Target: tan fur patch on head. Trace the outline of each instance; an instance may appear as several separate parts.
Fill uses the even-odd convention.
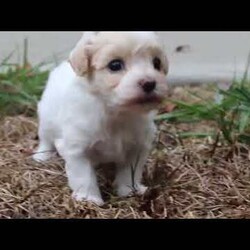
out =
[[[73,69],[77,75],[82,76],[86,73],[90,71],[91,67],[91,57],[93,53],[92,51],[95,37],[97,36],[97,32],[84,32],[83,36],[71,53],[68,61],[69,61]]]
[[[145,77],[149,76],[156,81],[161,82],[160,75],[165,76],[168,71],[168,62],[161,45],[154,34],[149,32],[100,32],[89,39],[83,38],[72,52],[70,62],[77,75],[82,76],[88,75],[88,79],[91,79],[91,88],[96,92],[106,96],[113,92],[117,93],[117,89],[119,86],[119,97],[122,92],[127,95],[126,99],[133,98],[142,98],[138,95],[143,95],[139,86],[138,87],[138,82]],[[113,71],[109,68],[109,64],[115,60],[120,60],[124,66],[121,70]],[[159,58],[161,62],[161,70],[154,69],[153,61],[155,58]]]
[[[163,70],[167,75],[168,69],[168,62],[166,57],[163,52],[163,49],[157,39],[144,39],[137,34],[138,32],[100,32],[96,38],[93,50],[93,56],[91,65],[97,70],[100,70],[107,66],[110,61],[116,59],[122,59],[126,61],[131,57],[137,54],[143,55],[143,53],[147,55],[155,56],[160,58],[163,64]]]

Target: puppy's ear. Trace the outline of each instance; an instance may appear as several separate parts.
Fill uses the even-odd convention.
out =
[[[98,32],[84,32],[82,37],[81,39],[71,53],[69,59],[69,61],[73,69],[78,76],[82,76],[87,73],[89,72],[91,63],[91,53],[92,55],[91,49],[94,42],[94,40]]]

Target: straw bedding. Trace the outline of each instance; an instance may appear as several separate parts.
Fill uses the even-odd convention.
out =
[[[213,145],[209,139],[192,139],[180,140],[175,135],[176,130],[191,130],[190,125],[171,126],[165,123],[159,124],[159,131],[154,149],[148,161],[144,176],[144,181],[150,188],[143,197],[135,197],[123,199],[116,197],[112,187],[112,167],[108,168],[104,174],[101,169],[98,173],[102,193],[106,202],[104,206],[100,208],[92,204],[76,202],[71,199],[71,192],[67,184],[63,161],[55,155],[54,159],[45,164],[35,163],[31,158],[32,153],[37,144],[37,122],[35,118],[29,118],[21,116],[3,118],[0,122],[0,218],[250,218],[250,154],[249,149],[240,144],[233,154],[231,149],[226,146],[219,146],[212,155]],[[199,124],[198,128],[206,129],[208,124]],[[197,128],[192,125],[192,130]]]

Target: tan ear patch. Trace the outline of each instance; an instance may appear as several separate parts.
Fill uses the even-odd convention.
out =
[[[88,72],[90,67],[91,56],[89,52],[88,47],[84,44],[80,44],[82,45],[78,45],[72,52],[70,56],[69,61],[73,69],[78,76],[82,76]]]
[[[94,37],[96,36],[97,32],[85,32],[82,38],[78,43],[71,53],[69,58],[69,62],[71,65],[73,69],[78,76],[82,76],[87,73],[91,70],[91,64],[92,50],[92,46],[94,42]]]

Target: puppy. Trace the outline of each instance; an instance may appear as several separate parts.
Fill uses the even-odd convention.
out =
[[[95,172],[95,167],[104,163],[116,163],[116,177],[114,183],[118,195],[122,197],[128,196],[135,192],[142,194],[146,191],[146,187],[141,184],[142,173],[154,139],[155,129],[154,121],[155,111],[164,98],[167,92],[166,76],[168,72],[168,61],[155,32],[85,32],[82,38],[71,53],[68,61],[63,63],[51,73],[41,101],[38,107],[40,144],[34,156],[35,161],[46,161],[50,159],[52,150],[56,150],[66,162],[66,169],[69,185],[73,191],[73,196],[76,200],[93,202],[100,206],[104,203],[99,189]]]

